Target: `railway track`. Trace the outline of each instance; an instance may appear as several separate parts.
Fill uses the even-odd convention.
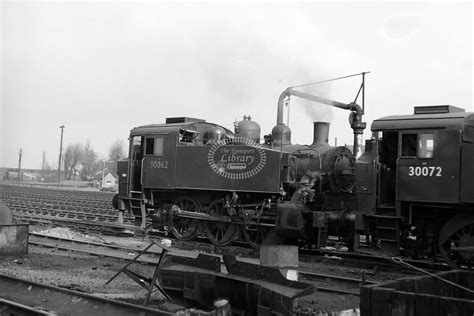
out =
[[[0,310],[11,315],[30,315],[34,316],[41,315],[51,315],[51,313],[36,308],[30,307],[30,306],[13,301],[4,299],[0,299]]]
[[[2,183],[0,185],[2,189],[1,196],[8,195],[8,197],[14,197],[19,198],[23,197],[29,200],[41,201],[46,204],[76,205],[79,204],[85,207],[102,207],[107,209],[111,209],[110,202],[113,194],[109,192],[87,191],[66,189],[60,188],[50,188],[15,185]]]
[[[38,187],[28,187],[0,184],[0,196],[11,209],[20,212],[36,211],[70,213],[76,212],[91,216],[101,216],[113,218],[116,221],[118,217],[117,212],[112,207],[111,202],[113,194],[104,192],[86,191],[81,191],[54,189],[50,189]],[[131,215],[126,214],[124,220],[133,224],[134,220]]]
[[[299,270],[299,274],[304,280],[321,282],[325,284],[325,286],[321,285],[315,285],[316,290],[325,292],[329,292],[333,293],[355,295],[359,296],[360,294],[359,288],[363,285],[378,284],[379,282],[370,280],[366,280],[365,273],[362,272],[363,277],[360,279],[327,274],[314,272],[303,270]]]
[[[374,254],[369,252],[365,253],[362,251],[356,252],[352,252],[332,250],[310,250],[300,249],[300,260],[305,260],[310,261],[331,259],[335,262],[339,261],[340,264],[364,267],[365,269],[370,268],[376,268],[380,270],[389,271],[398,270],[408,273],[407,269],[393,260],[393,257],[384,255],[374,256]],[[452,269],[447,265],[440,262],[433,262],[429,260],[412,260],[408,258],[403,258],[403,261],[421,269],[431,272],[447,271]]]
[[[115,224],[110,222],[90,221],[77,218],[72,218],[44,215],[29,215],[19,214],[14,212],[16,220],[25,223],[36,225],[55,227],[65,227],[85,233],[89,234],[94,233],[98,234],[115,235],[125,234],[125,231],[129,229],[132,231],[138,232],[135,226]]]
[[[0,274],[0,309],[2,315],[79,315],[97,315],[101,314],[108,315],[126,316],[135,315],[171,315],[173,314],[154,309],[106,298],[97,297],[93,295],[59,287],[22,279],[6,275]]]
[[[16,218],[27,223],[53,227],[66,227],[87,234],[98,234],[120,236],[128,236],[145,237],[145,233],[135,226],[127,225],[120,225],[114,222],[94,221],[86,221],[79,218],[74,218],[61,216],[37,215],[21,215],[17,214]],[[373,270],[374,268],[385,271],[399,270],[407,275],[411,271],[395,263],[388,257],[375,257],[370,255],[355,253],[332,251],[314,251],[309,252],[302,250],[300,253],[300,261],[311,262],[331,261],[338,264],[349,266],[353,266],[368,270]],[[259,254],[254,249],[240,246],[236,246],[216,247],[203,238],[201,241],[185,241],[173,240],[175,247],[185,250],[198,250],[211,253],[222,254],[236,255],[256,258]],[[439,264],[435,265],[429,262],[415,261],[405,260],[411,264],[431,272],[447,270],[446,265]],[[147,235],[147,237],[158,241],[162,238],[168,238],[168,236],[159,232],[152,233]]]
[[[129,214],[124,215],[124,224],[118,224],[118,215],[111,205],[112,194],[103,192],[67,190],[17,186],[0,184],[0,197],[13,211],[17,220],[26,223],[56,227],[67,227],[88,234],[92,233],[110,235],[134,235],[140,237],[144,237],[146,233],[133,224],[135,219]],[[306,261],[311,262],[332,259],[339,264],[352,265],[366,269],[377,269],[389,271],[395,269],[409,273],[407,269],[393,262],[390,257],[376,256],[372,253],[370,254],[324,250],[310,250],[300,249],[300,261]],[[204,251],[222,254],[241,255],[256,257],[259,252],[237,242],[230,246],[218,247],[201,238],[197,240],[189,241],[173,241],[176,246],[185,249],[198,249]],[[447,265],[428,261],[412,260],[405,260],[411,264],[431,272],[448,270]],[[170,237],[163,232],[152,230],[148,232],[151,238]]]

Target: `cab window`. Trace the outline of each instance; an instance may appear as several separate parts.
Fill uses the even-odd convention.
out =
[[[200,133],[198,131],[181,129],[179,131],[179,143],[182,144],[193,144],[193,143],[196,139]]]
[[[380,162],[388,165],[393,166],[396,164],[396,160],[398,156],[398,136],[399,138],[398,132],[389,132],[385,131],[382,135],[381,144],[379,147]]]
[[[433,133],[407,133],[402,135],[401,152],[401,156],[404,157],[433,158],[434,144],[434,138]]]
[[[416,156],[417,148],[417,134],[403,134],[402,137],[402,156],[407,157],[412,157]]]
[[[139,160],[143,158],[142,145],[142,137],[140,136],[134,136],[131,140],[131,154],[132,160]]]
[[[157,137],[153,138],[146,138],[146,144],[145,148],[146,152],[146,155],[157,156],[162,156],[163,154],[163,147],[164,141],[163,137]]]
[[[463,142],[469,143],[473,143],[474,141],[474,126],[465,125],[464,127],[463,136]]]
[[[417,153],[417,157],[420,158],[431,158],[433,157],[434,145],[434,139],[433,134],[429,133],[425,133],[427,134],[419,134],[418,136]]]

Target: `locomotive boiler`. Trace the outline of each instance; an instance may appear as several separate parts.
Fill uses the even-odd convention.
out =
[[[346,104],[311,95],[289,88],[280,95],[277,110],[277,124],[261,143],[260,126],[248,116],[235,125],[234,131],[204,120],[185,117],[169,118],[162,124],[140,126],[131,130],[129,158],[118,162],[119,192],[114,198],[114,206],[122,212],[129,211],[135,216],[136,224],[143,228],[148,225],[171,232],[177,239],[184,240],[205,237],[218,246],[226,246],[237,240],[243,240],[253,247],[276,242],[295,243],[309,247],[321,247],[334,237],[345,243],[352,250],[364,249],[397,255],[401,253],[415,257],[441,258],[454,267],[469,267],[473,264],[474,234],[474,190],[470,183],[474,170],[468,159],[474,154],[474,114],[451,106],[416,107],[414,114],[380,118],[371,123],[372,137],[362,145],[362,134],[366,125],[362,120],[363,109],[354,102]],[[354,137],[353,152],[345,146],[332,147],[328,144],[329,122],[315,122],[313,128],[313,143],[309,145],[292,144],[290,128],[283,123],[283,106],[290,95],[347,110]]]

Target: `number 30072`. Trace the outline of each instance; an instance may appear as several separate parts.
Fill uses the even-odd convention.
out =
[[[408,172],[408,176],[414,176],[418,177],[421,176],[426,177],[430,177],[434,176],[437,177],[441,177],[442,175],[442,167],[438,166],[419,166],[413,167],[415,166],[409,166]]]

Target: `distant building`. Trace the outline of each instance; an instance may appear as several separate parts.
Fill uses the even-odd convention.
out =
[[[112,189],[117,187],[118,185],[118,176],[111,172],[107,169],[107,168],[102,171],[97,172],[94,177],[94,179],[100,183],[100,188],[107,188]]]
[[[102,183],[102,187],[105,188],[112,188],[119,184],[118,183],[117,178],[110,172],[108,173],[106,173],[103,179]]]

